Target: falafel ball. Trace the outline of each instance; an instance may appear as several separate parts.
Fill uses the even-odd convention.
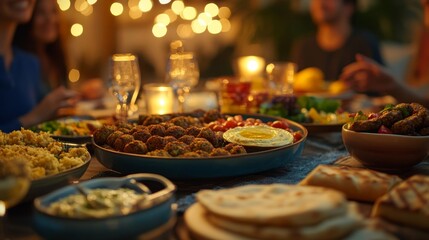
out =
[[[190,135],[183,135],[183,136],[178,139],[178,140],[187,144],[190,145],[191,143],[195,138],[194,136]]]
[[[202,138],[206,139],[211,143],[214,145],[216,144],[217,146],[217,138],[215,132],[211,129],[207,127],[203,127],[200,132],[197,136],[197,138]]]
[[[133,141],[134,139],[132,135],[128,134],[124,134],[116,138],[116,139],[114,143],[113,148],[118,151],[123,151],[126,144],[127,144]]]
[[[197,153],[202,158],[210,157],[209,152],[208,152],[201,150],[197,150],[193,152]]]
[[[192,151],[194,151],[201,150],[206,152],[209,153],[214,149],[213,145],[207,140],[203,138],[195,138],[194,141],[192,141],[190,145],[189,145]]]
[[[233,146],[229,151],[230,153],[234,155],[237,154],[243,154],[247,153],[246,149],[241,145],[235,145],[237,146]]]
[[[157,149],[152,151],[151,151],[146,154],[146,155],[150,156],[163,157],[172,157],[166,150],[162,149]]]
[[[123,151],[127,153],[142,154],[146,154],[148,151],[147,147],[145,143],[139,140],[134,140],[125,145],[125,146]]]
[[[103,125],[103,126],[95,131],[93,135],[95,143],[101,146],[105,144],[106,144],[108,136],[114,132],[116,128],[114,126],[110,125]]]
[[[209,155],[212,156],[230,156],[231,154],[230,152],[222,148],[214,148]]]
[[[190,149],[188,145],[180,141],[173,141],[175,142],[171,142],[167,143],[164,149],[165,150],[172,156],[175,157],[186,153],[190,151]]]
[[[159,124],[154,124],[156,125],[150,125],[148,128],[149,131],[151,135],[165,136],[165,127]]]
[[[168,136],[172,136],[178,139],[186,134],[186,130],[183,128],[179,126],[171,126],[165,131],[165,135]]]
[[[109,146],[113,147],[115,140],[119,137],[124,134],[122,131],[116,130],[114,132],[109,135],[106,141],[106,142]]]
[[[192,126],[186,129],[186,135],[190,135],[196,137],[197,137],[201,130],[201,128],[194,126]]]
[[[164,142],[165,146],[167,143],[177,141],[177,139],[175,137],[171,136],[165,136],[164,138]]]
[[[143,122],[142,125],[147,126],[148,126],[161,123],[164,121],[163,117],[158,115],[151,115],[147,117],[146,117]]]
[[[139,140],[143,142],[145,142],[152,136],[148,130],[144,130],[143,129],[139,130],[133,133],[132,136],[135,138],[133,139]]]
[[[201,155],[195,152],[187,152],[183,154],[178,156],[178,157],[189,158],[200,158],[201,156]]]
[[[156,135],[154,135],[150,137],[149,138],[146,142],[146,143],[148,150],[149,151],[153,151],[159,149],[163,149],[165,147],[164,138],[160,136]]]
[[[206,123],[211,123],[209,122],[215,121],[221,118],[222,118],[222,114],[217,109],[213,109],[208,111],[204,114],[203,119],[203,121]]]

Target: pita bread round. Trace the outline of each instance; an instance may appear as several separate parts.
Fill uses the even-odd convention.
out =
[[[199,203],[211,213],[220,217],[230,219],[239,222],[268,225],[296,227],[316,224],[328,218],[345,214],[347,211],[347,202],[345,197],[341,192],[331,189],[321,187],[278,184],[272,184],[268,185],[248,185],[234,188],[218,190],[203,190],[197,193],[196,197]]]
[[[286,227],[276,226],[258,225],[233,221],[228,219],[224,219],[220,217],[210,214],[205,215],[210,223],[222,229],[242,235],[251,237],[255,237],[258,239],[275,240],[290,239],[298,239],[302,240],[313,239],[341,239],[356,229],[363,225],[363,220],[360,214],[359,215],[356,209],[358,207],[354,204],[350,204],[349,210],[346,214],[326,219],[318,224],[301,227]]]
[[[210,223],[206,218],[207,212],[199,203],[195,203],[189,207],[186,211],[184,215],[184,219],[186,226],[190,233],[193,239],[216,240],[223,239],[246,240],[255,240],[255,238],[245,237],[247,236],[242,236],[238,234],[224,230]]]

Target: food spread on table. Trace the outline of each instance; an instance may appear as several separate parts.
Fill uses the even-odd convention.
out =
[[[106,125],[95,131],[94,136],[95,143],[106,148],[122,152],[140,154],[159,157],[195,157],[226,156],[247,153],[246,149],[241,142],[237,139],[244,134],[248,133],[246,137],[247,144],[253,138],[252,146],[268,146],[272,140],[277,139],[280,144],[275,144],[274,146],[286,145],[296,141],[302,138],[302,133],[295,131],[289,128],[287,122],[277,121],[264,124],[261,120],[253,119],[244,120],[240,115],[225,117],[216,110],[209,111],[195,112],[187,115],[155,115],[141,116],[139,120],[139,124],[126,124],[122,123],[115,125]],[[268,138],[265,140],[260,139],[261,133]],[[234,133],[236,128],[241,134]],[[256,134],[256,129],[258,129],[259,134]],[[215,127],[220,125],[222,128]]]
[[[47,207],[47,212],[55,216],[74,218],[103,218],[122,215],[132,212],[138,202],[144,200],[145,195],[138,193],[131,189],[125,188],[112,189],[102,188],[97,188],[95,189],[86,189],[87,196],[79,193],[72,194],[58,200]]]
[[[31,130],[39,132],[40,131],[47,132],[53,135],[58,136],[88,136],[92,135],[94,131],[104,124],[98,120],[76,119],[70,118],[68,119],[53,120],[42,123],[30,128]]]
[[[348,129],[357,132],[366,132],[386,134],[412,135],[423,136],[429,135],[429,110],[423,106],[417,103],[402,103],[395,105],[388,105],[381,111],[377,113],[373,113],[365,114],[362,112],[355,113],[353,120],[348,126]]]
[[[90,155],[87,149],[83,147],[79,147],[65,148],[64,144],[53,139],[48,133],[44,132],[36,133],[30,130],[21,129],[21,130],[8,133],[4,133],[0,131],[0,156],[5,160],[14,161],[14,159],[19,158],[25,159],[28,163],[26,167],[30,168],[32,180],[38,179],[60,173],[72,168],[82,165],[85,161],[89,160]]]
[[[341,109],[341,101],[336,99],[322,98],[311,96],[301,96],[297,97],[296,95],[281,95],[279,96],[275,96],[268,102],[263,103],[259,108],[259,112],[263,114],[282,117],[298,122],[302,123],[325,124],[331,124],[346,123],[349,119],[349,113]]]

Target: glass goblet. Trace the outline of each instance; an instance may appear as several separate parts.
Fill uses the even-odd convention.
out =
[[[187,96],[191,88],[196,86],[198,84],[199,76],[199,70],[197,60],[192,52],[178,52],[170,55],[169,60],[167,64],[166,77],[166,82],[172,86],[176,93],[178,100],[178,112],[183,114],[184,110],[184,104]]]
[[[117,107],[117,112],[118,120],[124,122],[128,121],[128,116],[134,111],[136,111],[135,106],[136,102],[140,89],[141,82],[137,56],[130,54],[114,54],[110,60],[110,71],[109,76],[110,88],[113,94],[116,98],[118,102]]]

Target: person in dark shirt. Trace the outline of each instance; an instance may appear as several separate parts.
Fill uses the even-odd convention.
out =
[[[341,74],[340,79],[346,81],[351,88],[357,91],[370,91],[393,96],[398,102],[417,102],[429,108],[429,93],[419,93],[404,83],[404,82],[397,79],[393,76],[381,65],[369,58],[359,54],[357,54],[354,62],[346,66]],[[424,12],[424,23],[426,28],[429,28],[429,0],[422,0]],[[429,64],[427,61],[425,65]]]
[[[374,58],[378,63],[383,63],[377,38],[368,32],[354,29],[352,25],[352,20],[356,5],[356,0],[311,0],[310,11],[313,21],[317,27],[316,33],[301,38],[294,42],[292,49],[291,60],[298,64],[298,71],[310,67],[315,67],[320,69],[324,74],[325,80],[330,81],[337,80],[342,72],[343,67],[353,62],[357,53]]]
[[[59,108],[73,106],[76,102],[77,93],[62,87],[58,87],[46,95],[43,91],[42,87],[40,63],[36,57],[16,47],[12,47],[12,39],[18,24],[29,21],[35,4],[35,0],[18,1],[16,0],[4,0],[0,2],[0,102],[1,106],[0,117],[0,130],[6,132],[17,130],[21,127],[27,128],[34,125],[51,119],[55,117]]]

